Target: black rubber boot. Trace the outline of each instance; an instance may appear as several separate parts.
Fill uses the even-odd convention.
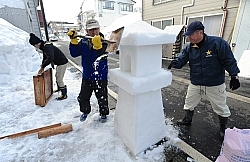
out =
[[[67,98],[67,86],[65,85],[64,87],[60,88],[61,92],[61,96],[56,98],[58,100],[63,100]]]
[[[221,139],[224,139],[225,131],[227,125],[228,119],[228,117],[223,117],[219,115],[218,114],[220,125],[220,135]]]
[[[192,119],[194,112],[195,111],[185,110],[186,113],[183,119],[177,121],[177,124],[180,125],[185,125],[186,126],[191,125]]]

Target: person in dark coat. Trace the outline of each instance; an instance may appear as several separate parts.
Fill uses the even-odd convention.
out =
[[[43,54],[43,58],[41,66],[39,72],[38,70],[38,74],[41,74],[44,70],[44,68],[50,64],[54,69],[54,65],[58,65],[56,67],[56,74],[55,74],[58,90],[55,91],[61,91],[61,96],[60,96],[55,99],[60,100],[62,100],[67,98],[67,87],[64,83],[63,81],[64,75],[66,71],[68,60],[61,50],[49,42],[44,42],[44,41],[39,39],[35,34],[31,33],[30,32],[30,36],[29,43],[37,49],[38,49],[42,50]]]
[[[94,19],[91,19],[86,22],[86,26],[87,36],[94,37],[91,39],[83,38],[78,43],[78,39],[75,37],[77,34],[75,30],[70,30],[67,34],[71,39],[69,46],[70,53],[72,57],[76,57],[81,56],[81,61],[83,69],[82,78],[82,83],[80,92],[78,98],[77,97],[82,114],[79,121],[85,121],[88,115],[91,111],[90,99],[93,91],[94,92],[98,101],[99,109],[100,116],[99,121],[103,123],[107,121],[107,115],[109,114],[107,85],[108,81],[107,76],[108,74],[107,55],[105,55],[105,51],[107,47],[107,43],[104,43],[100,40],[105,37],[100,32],[100,26],[98,21]]]
[[[218,115],[220,123],[220,137],[223,138],[225,133],[226,126],[228,121],[228,118],[231,114],[229,108],[226,103],[226,99],[227,97],[226,93],[225,76],[225,69],[231,77],[230,85],[230,89],[235,90],[240,87],[240,83],[237,75],[240,71],[237,65],[236,61],[229,45],[226,41],[219,37],[213,36],[209,36],[204,33],[204,28],[203,24],[199,21],[194,21],[188,26],[185,34],[188,38],[190,42],[182,51],[176,59],[172,60],[168,68],[169,69],[173,68],[181,69],[189,61],[190,71],[190,80],[191,82],[188,88],[184,106],[184,109],[186,113],[183,119],[177,121],[177,124],[182,125],[189,125],[191,124],[195,106],[198,104],[201,99],[202,95],[206,95],[208,98],[212,106],[214,112]]]

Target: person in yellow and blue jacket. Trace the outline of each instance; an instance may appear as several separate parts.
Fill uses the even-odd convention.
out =
[[[91,39],[87,38],[82,38],[79,42],[76,37],[78,33],[74,30],[70,30],[67,34],[71,39],[69,46],[69,50],[72,57],[76,57],[81,56],[81,63],[83,68],[81,89],[79,94],[77,98],[82,114],[80,117],[80,121],[85,121],[88,115],[91,111],[90,99],[93,91],[98,101],[99,109],[100,116],[99,121],[103,123],[107,121],[107,115],[109,115],[107,86],[108,82],[108,74],[107,55],[105,51],[107,47],[107,43],[102,42],[102,38],[105,36],[100,32],[100,26],[98,20],[92,19],[86,21],[86,28],[87,36],[93,37]]]

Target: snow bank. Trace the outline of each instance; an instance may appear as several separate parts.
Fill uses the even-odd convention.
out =
[[[34,47],[29,44],[29,34],[26,32],[16,27],[9,23],[5,20],[0,18],[0,38],[1,36],[0,43],[0,84],[4,84],[16,82],[18,78],[18,75],[22,75],[31,72],[35,73],[38,69],[41,61],[39,57],[39,55],[36,51]]]

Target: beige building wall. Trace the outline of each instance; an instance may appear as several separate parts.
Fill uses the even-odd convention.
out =
[[[223,19],[225,15],[226,17],[225,25],[224,27],[223,38],[227,41],[231,40],[233,28],[237,14],[238,7],[240,2],[240,0],[236,0],[230,1],[228,0],[227,7],[227,11],[223,11],[222,8],[223,4],[225,0],[178,0],[168,1],[166,2],[153,5],[153,0],[143,0],[143,5],[142,3],[143,11],[142,16],[143,20],[151,24],[152,21],[154,21],[173,18],[174,24],[175,25],[185,25],[188,17],[206,16],[210,15],[223,14]]]

